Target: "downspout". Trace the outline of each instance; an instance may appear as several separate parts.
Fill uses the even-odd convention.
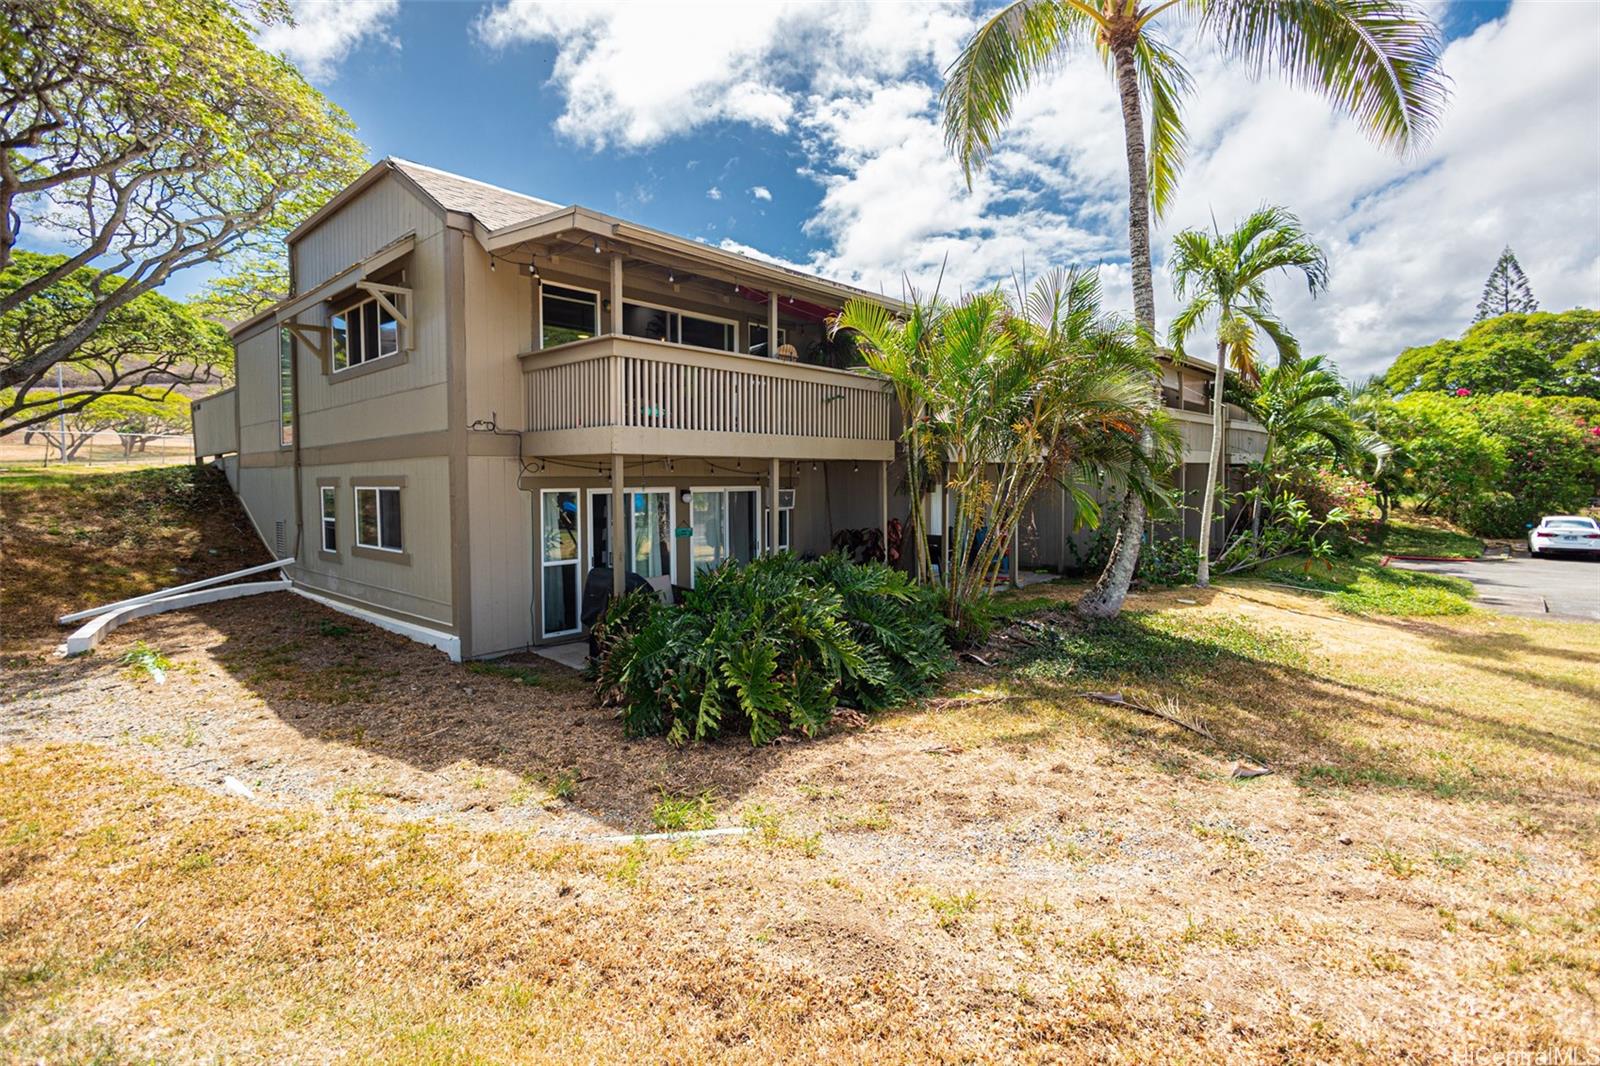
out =
[[[303,527],[302,471],[302,427],[299,383],[300,343],[298,337],[291,333],[291,396],[295,542],[291,557],[298,560],[302,557]],[[298,295],[294,248],[289,248],[289,258],[290,292]],[[292,584],[295,580],[293,574],[286,574]],[[281,331],[283,327],[279,326],[281,344]]]

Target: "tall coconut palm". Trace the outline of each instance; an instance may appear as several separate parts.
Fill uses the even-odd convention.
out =
[[[1156,329],[1150,238],[1150,209],[1159,215],[1170,205],[1187,152],[1182,110],[1194,87],[1180,56],[1165,43],[1162,24],[1185,19],[1229,57],[1257,73],[1276,72],[1292,83],[1319,91],[1385,147],[1406,152],[1430,137],[1446,98],[1445,80],[1439,68],[1440,35],[1432,22],[1405,0],[1015,0],[982,24],[950,69],[942,96],[946,142],[971,178],[995,147],[1021,93],[1078,47],[1093,46],[1113,74],[1120,98],[1129,185],[1129,246],[1136,325],[1153,337]],[[1101,618],[1118,613],[1135,570],[1144,521],[1142,502],[1129,497],[1106,570],[1078,610]]]
[[[1185,230],[1176,235],[1170,264],[1178,297],[1187,300],[1170,327],[1170,342],[1181,355],[1187,338],[1209,317],[1217,320],[1216,362],[1213,395],[1213,431],[1208,466],[1206,504],[1201,529],[1196,584],[1208,586],[1212,523],[1224,442],[1223,404],[1226,368],[1231,364],[1244,380],[1254,382],[1258,377],[1256,354],[1257,330],[1267,335],[1278,351],[1280,363],[1299,360],[1298,344],[1272,313],[1265,277],[1280,271],[1301,270],[1313,295],[1327,285],[1327,262],[1323,252],[1306,233],[1295,216],[1279,207],[1264,207],[1251,214],[1232,232]]]

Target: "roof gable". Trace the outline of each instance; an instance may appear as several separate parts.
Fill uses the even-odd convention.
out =
[[[389,162],[446,210],[470,214],[488,230],[492,231],[560,209],[562,205],[391,156]]]

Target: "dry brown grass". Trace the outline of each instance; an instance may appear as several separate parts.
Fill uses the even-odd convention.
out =
[[[473,672],[361,624],[330,637],[322,625],[348,622],[281,596],[149,619],[113,634],[103,655],[68,663],[17,653],[0,686],[7,746],[0,755],[0,1059],[464,1062],[578,1060],[1432,1061],[1468,1049],[1593,1048],[1600,1015],[1600,627],[1473,614],[1430,622],[1349,617],[1295,592],[1246,586],[1204,595],[1187,590],[1137,598],[1127,635],[1161,662],[1018,661],[953,677],[943,698],[822,741],[754,750],[735,744],[676,751],[657,741],[628,741],[582,689],[546,666],[525,675]],[[600,847],[582,837],[647,828],[662,797],[707,794],[718,822],[755,828],[742,842],[712,846]],[[1087,687],[1176,702],[1216,732],[1218,746],[1159,720],[1072,697]],[[136,639],[159,647],[176,662],[164,686],[127,674],[115,658]],[[1241,783],[1225,776],[1237,749],[1265,759],[1276,773]],[[258,787],[255,802],[220,794],[224,773]]]

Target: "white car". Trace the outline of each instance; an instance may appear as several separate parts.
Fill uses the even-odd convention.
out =
[[[1600,522],[1592,518],[1580,516],[1555,515],[1542,518],[1540,524],[1529,532],[1528,541],[1530,555],[1535,556],[1560,552],[1581,552],[1600,557]]]

